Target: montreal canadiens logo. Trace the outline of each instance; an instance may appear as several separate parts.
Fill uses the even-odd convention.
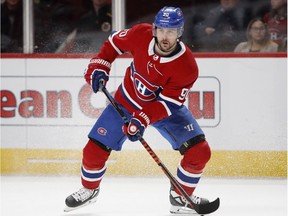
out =
[[[141,100],[146,101],[151,101],[155,99],[158,95],[159,90],[160,90],[159,86],[153,85],[151,84],[140,75],[136,72],[134,72],[134,85],[136,94]]]
[[[99,127],[97,131],[98,133],[99,134],[105,136],[107,132],[107,130],[105,128],[101,127]]]

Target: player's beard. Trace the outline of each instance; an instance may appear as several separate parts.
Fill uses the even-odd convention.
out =
[[[177,42],[176,42],[173,44],[172,45],[169,41],[165,40],[163,40],[159,42],[158,40],[157,45],[161,52],[166,53],[164,54],[169,54],[176,48]]]

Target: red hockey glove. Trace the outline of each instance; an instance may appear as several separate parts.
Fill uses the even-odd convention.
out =
[[[108,62],[102,59],[92,58],[94,59],[91,59],[89,64],[87,68],[84,73],[84,77],[87,83],[91,86],[94,93],[97,93],[99,89],[99,81],[102,80],[103,80],[105,86],[107,81],[109,80],[109,73],[111,68],[111,64]]]
[[[138,134],[142,136],[143,136],[145,128],[150,124],[150,120],[148,116],[143,112],[142,111],[138,111],[138,112],[133,113],[133,115],[128,125],[129,126],[125,125],[123,127],[123,131],[130,141],[134,142],[138,140],[139,139]]]

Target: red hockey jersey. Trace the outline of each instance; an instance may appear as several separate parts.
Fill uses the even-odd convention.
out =
[[[157,55],[154,50],[155,40],[152,34],[152,25],[148,24],[140,24],[128,29],[119,31],[110,35],[108,40],[103,45],[97,57],[112,63],[118,55],[125,53],[130,53],[133,57],[133,61],[126,71],[124,79],[115,94],[115,99],[126,108],[129,112],[133,113],[134,111],[142,109],[148,116],[151,124],[170,115],[182,106],[190,89],[198,76],[198,68],[191,50],[180,41],[181,50],[173,56],[165,57]]]
[[[270,12],[266,14],[265,14],[264,18],[263,18],[268,27],[268,28],[270,35],[270,39],[277,43],[279,46],[283,45],[287,39],[287,17],[285,16],[280,16],[274,15],[272,14],[274,13]]]

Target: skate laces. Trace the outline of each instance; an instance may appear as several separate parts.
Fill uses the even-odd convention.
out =
[[[184,196],[180,195],[174,190],[170,190],[170,201],[172,205],[177,205],[185,207],[187,207],[191,208],[189,203]],[[198,205],[201,204],[209,203],[209,200],[193,195],[191,195],[190,198],[193,203]]]
[[[190,197],[192,202],[196,204],[201,204],[201,198],[194,195],[193,195]],[[188,199],[186,199],[182,196],[181,195],[182,200],[185,205],[186,208],[189,204],[190,203],[186,200]]]
[[[84,201],[90,197],[93,193],[94,190],[87,189],[85,188],[81,188],[80,190],[72,194],[72,195],[76,201]]]
[[[192,195],[191,198],[192,202],[196,204],[201,204],[201,198],[194,195]]]

